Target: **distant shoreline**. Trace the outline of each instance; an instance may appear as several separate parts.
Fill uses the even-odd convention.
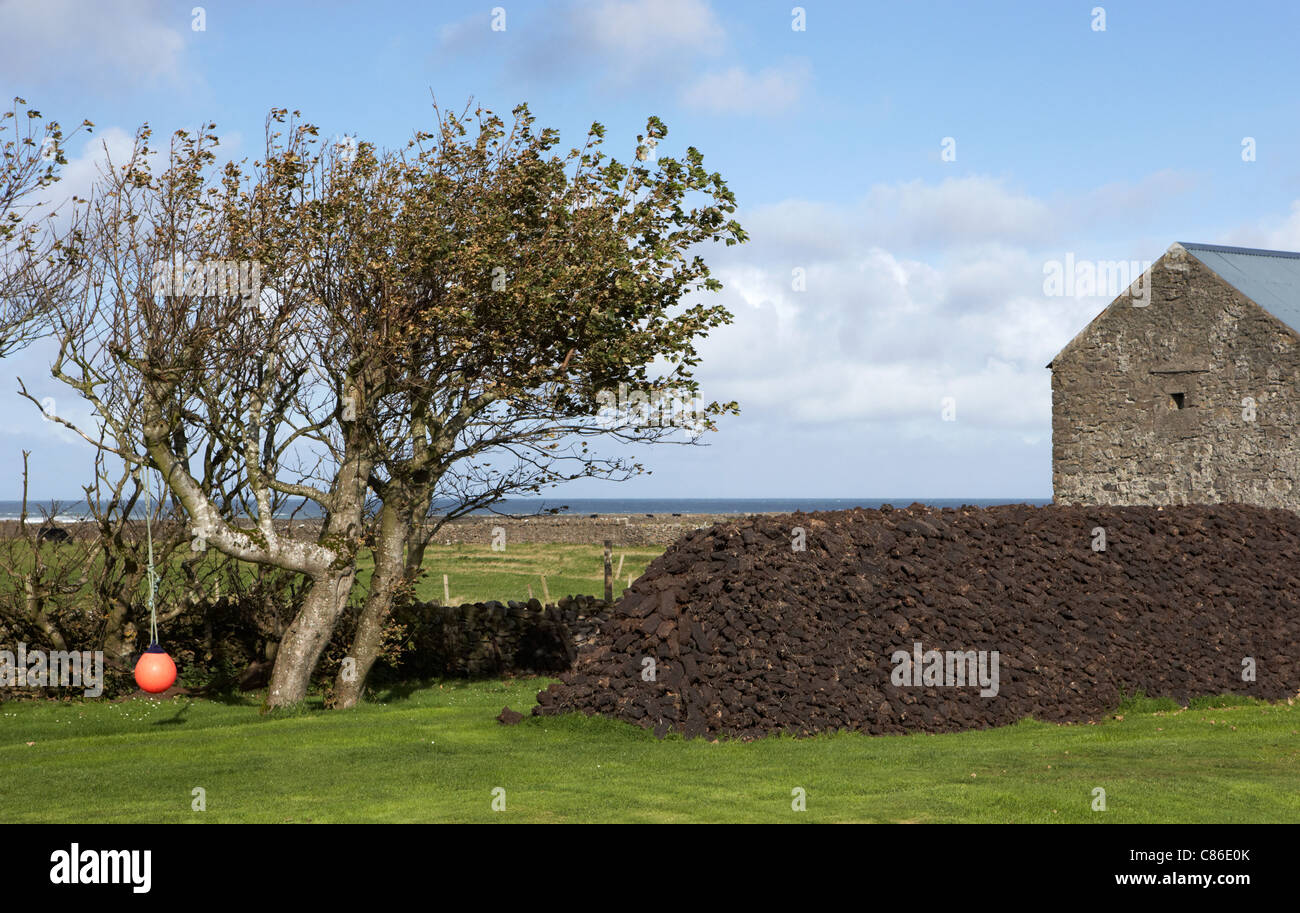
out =
[[[599,546],[608,539],[615,547],[652,547],[667,546],[691,530],[754,516],[823,512],[816,510],[772,510],[741,513],[634,513],[530,515],[471,515],[448,521],[431,540],[432,545],[492,545],[503,530],[505,544],[555,544]],[[298,538],[314,538],[319,532],[320,518],[305,517],[296,519],[276,519],[276,527],[285,534]],[[58,526],[68,531],[74,541],[86,541],[97,535],[94,526],[85,520],[57,521]],[[14,538],[18,533],[18,521],[0,519],[0,541]],[[144,534],[144,520],[134,520],[131,524],[137,536]],[[896,508],[904,508],[915,502],[898,500],[890,503]],[[958,502],[953,507],[964,503],[979,506],[973,501]]]
[[[508,499],[500,505],[500,513],[476,512],[469,517],[496,517],[515,520],[553,518],[582,519],[620,517],[737,516],[843,510],[859,507],[874,509],[886,503],[898,507],[918,502],[931,507],[989,506],[1020,503],[1040,506],[1052,503],[1050,498],[955,498],[888,497],[884,498],[634,498]],[[53,520],[63,525],[88,520],[84,500],[28,500],[28,523],[42,523],[46,512],[54,505],[60,507]],[[22,502],[0,500],[0,522],[17,521]],[[299,508],[296,519],[319,519],[320,513],[314,504]],[[279,519],[289,519],[293,509],[281,510]],[[549,510],[566,508],[554,514]],[[143,519],[142,507],[138,515]]]

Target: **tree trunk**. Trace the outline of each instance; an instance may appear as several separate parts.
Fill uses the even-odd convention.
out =
[[[306,570],[311,581],[300,610],[281,638],[276,651],[267,700],[267,708],[288,707],[305,701],[312,676],[346,606],[356,575],[357,564],[355,550],[361,528],[368,476],[373,463],[359,456],[354,442],[349,442],[348,448],[354,455],[344,461],[331,492],[333,497],[322,528],[319,543],[331,543],[333,559]],[[278,549],[285,550],[296,544],[291,538],[283,538],[277,544]],[[274,530],[269,521],[267,530]]]
[[[341,570],[331,570],[313,579],[304,599],[303,606],[284,634],[276,652],[267,701],[268,708],[287,707],[300,703],[306,699],[311,677],[321,656],[331,637],[338,619],[346,605],[355,575],[355,564]]]
[[[348,656],[354,664],[345,664],[336,677],[334,692],[334,706],[339,709],[355,707],[363,696],[368,675],[382,648],[384,628],[390,618],[393,603],[404,582],[406,568],[404,559],[405,547],[411,531],[411,511],[402,506],[386,503],[381,507],[380,522],[373,549],[375,565],[367,596]]]

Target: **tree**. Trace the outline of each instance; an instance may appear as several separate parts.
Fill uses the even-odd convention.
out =
[[[446,520],[511,496],[581,477],[625,478],[643,468],[627,459],[599,457],[587,440],[658,443],[684,435],[692,443],[735,403],[698,405],[696,341],[732,317],[721,305],[680,304],[688,294],[721,288],[694,247],[706,241],[741,242],[746,235],[730,216],[736,204],[720,175],[705,171],[699,151],[628,168],[602,154],[603,127],[593,124],[583,147],[560,157],[549,154],[559,139],[553,131],[534,132],[532,115],[521,105],[509,130],[491,112],[440,116],[436,134],[418,136],[413,153],[400,166],[406,200],[393,249],[412,251],[407,260],[394,262],[393,281],[414,309],[410,332],[395,349],[395,381],[401,406],[376,416],[383,435],[370,485],[382,504],[374,540],[375,567],[350,654],[354,664],[340,671],[333,690],[338,706],[352,706],[360,697],[395,599],[409,593],[422,563],[425,544]],[[668,131],[652,117],[637,149],[643,161]],[[639,391],[642,406],[669,401],[672,411],[631,408],[619,391]]]
[[[370,143],[319,145],[316,129],[279,108],[268,117],[265,158],[215,166],[213,125],[195,135],[177,132],[161,165],[143,127],[127,162],[107,163],[83,220],[58,241],[76,252],[77,281],[62,286],[55,318],[61,348],[52,373],[87,398],[109,430],[104,447],[131,465],[156,468],[203,542],[234,558],[303,574],[309,586],[276,654],[267,704],[275,708],[300,701],[353,587],[368,490],[382,501],[375,546],[377,566],[353,650],[366,671],[374,657],[370,637],[416,569],[411,562],[430,532],[429,509],[440,497],[452,497],[451,515],[515,492],[581,476],[624,477],[640,467],[620,457],[599,458],[585,439],[663,440],[673,428],[609,408],[611,390],[676,388],[694,394],[695,341],[731,318],[723,307],[680,303],[686,293],[720,288],[693,247],[704,241],[743,242],[733,197],[720,176],[705,171],[699,151],[628,167],[602,155],[603,127],[593,125],[584,146],[556,156],[556,131],[535,132],[528,109],[520,105],[509,128],[489,110],[439,117],[436,133],[418,133],[401,153],[379,153]],[[315,539],[300,539],[273,523],[276,507],[290,496],[318,503],[325,518]],[[667,133],[654,117],[640,141],[640,159]],[[698,412],[697,431],[736,405],[714,403]],[[341,704],[355,702],[359,686],[341,690]]]
[[[58,182],[60,166],[66,165],[65,144],[77,131],[94,129],[88,120],[66,139],[58,122],[44,122],[40,111],[27,106],[25,99],[15,97],[12,108],[0,115],[0,131],[5,135],[0,148],[0,357],[25,346],[46,330],[45,314],[51,299],[49,292],[60,283],[69,267],[65,249],[50,226],[57,215],[57,207],[41,216],[38,211],[44,203],[31,198]]]
[[[372,359],[356,312],[366,299],[355,295],[327,302],[306,298],[299,275],[313,260],[293,222],[309,192],[302,154],[314,131],[309,126],[291,124],[286,140],[276,130],[288,117],[278,110],[267,121],[267,156],[246,175],[241,163],[229,163],[216,174],[213,129],[176,133],[164,160],[149,145],[151,129],[141,127],[126,162],[107,161],[75,235],[67,237],[81,269],[63,292],[54,316],[60,347],[51,372],[90,401],[108,433],[98,440],[62,417],[54,418],[129,464],[155,469],[188,518],[193,537],[233,558],[302,574],[309,582],[300,607],[281,637],[267,700],[272,707],[299,702],[355,578],[355,558],[371,461],[365,429],[355,423],[340,425],[339,459],[320,473],[294,459],[294,444],[321,438],[336,422],[338,397],[313,381],[312,372],[341,360],[357,378],[368,376]],[[315,541],[297,539],[273,523],[278,505],[296,495],[319,503],[326,517]]]

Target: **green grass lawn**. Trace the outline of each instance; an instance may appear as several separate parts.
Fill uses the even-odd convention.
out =
[[[1167,701],[1132,700],[1114,717],[1096,725],[1055,726],[1031,721],[995,730],[951,734],[872,737],[845,733],[802,740],[775,738],[749,743],[664,740],[624,723],[583,717],[529,718],[516,727],[501,727],[494,718],[504,704],[527,713],[547,678],[478,682],[449,681],[388,693],[354,711],[332,712],[314,707],[294,716],[261,717],[259,694],[226,703],[205,700],[27,701],[0,703],[0,822],[487,821],[1300,822],[1300,710],[1288,703],[1223,706],[1200,700],[1184,711]],[[529,585],[540,599],[543,573],[552,597],[603,592],[601,546],[512,544],[500,553],[485,545],[430,545],[419,598],[442,601],[442,574],[449,575],[452,602],[526,599]],[[616,594],[663,550],[651,547],[615,550],[626,555]],[[206,790],[207,811],[192,811],[194,787]],[[1090,810],[1097,787],[1106,790],[1107,811]],[[790,808],[795,788],[806,791],[806,812]],[[505,789],[505,811],[491,810],[496,787]],[[363,554],[362,583],[372,566]]]
[[[630,724],[583,717],[531,718],[511,728],[493,720],[504,704],[527,712],[545,678],[504,681],[434,683],[347,711],[309,710],[293,717],[261,717],[256,696],[236,703],[172,700],[0,703],[0,822],[35,822],[638,821],[875,822],[1300,822],[1300,710],[1287,703],[1167,710],[1139,701],[1098,725],[1056,726],[1030,721],[994,730],[950,734],[871,737],[855,734],[715,743],[671,737],[661,742]],[[1090,810],[1095,787],[1106,789],[1107,811]],[[192,811],[194,787],[206,789],[207,811]],[[806,791],[806,812],[791,810],[794,788]],[[492,811],[493,789],[505,789],[505,811]]]

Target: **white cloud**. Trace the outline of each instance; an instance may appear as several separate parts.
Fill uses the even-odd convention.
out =
[[[1075,208],[1074,217],[1080,221],[1109,223],[1112,213],[1121,210],[1136,215],[1151,215],[1160,213],[1161,205],[1173,197],[1196,189],[1200,181],[1196,175],[1172,169],[1162,169],[1131,182],[1113,182],[1096,188],[1084,196]]]
[[[873,246],[896,250],[939,251],[962,245],[1042,245],[1059,236],[1065,222],[1048,202],[1008,187],[1004,181],[980,175],[931,183],[920,180],[871,186],[861,198],[848,205],[792,199],[748,211],[740,221],[748,229],[751,221],[763,231],[738,250],[791,261],[793,266],[842,258],[851,250],[861,251]]]
[[[639,69],[663,59],[666,55],[691,54],[709,55],[719,52],[725,40],[725,31],[707,2],[700,0],[605,0],[592,7],[574,8],[570,20],[581,29],[596,49],[621,61],[629,68]]]
[[[111,161],[119,167],[129,158],[133,147],[133,135],[120,127],[110,127],[97,131],[86,138],[80,154],[69,158],[67,165],[62,168],[59,182],[53,186],[60,197],[74,195],[85,198],[101,171]]]
[[[525,78],[540,79],[599,73],[601,81],[622,88],[644,79],[673,83],[700,61],[721,53],[726,44],[726,31],[706,0],[604,0],[594,3],[573,2],[548,7],[534,16],[512,16],[508,6],[505,31],[492,32],[490,16],[484,11],[441,27],[440,48],[444,53],[463,55],[500,51],[509,68]]]
[[[129,158],[133,147],[133,135],[118,127],[99,128],[82,140],[79,154],[71,148],[66,149],[67,164],[60,169],[58,181],[33,196],[31,201],[40,207],[28,219],[54,214],[53,224],[58,231],[66,230],[70,226],[73,213],[72,198],[86,200],[109,160],[119,167]]]
[[[1300,200],[1292,201],[1290,215],[1278,225],[1267,232],[1263,246],[1267,249],[1294,251],[1300,251]]]
[[[777,66],[767,67],[755,73],[741,66],[734,66],[725,70],[706,74],[683,90],[682,97],[685,104],[716,114],[739,113],[778,113],[794,106],[803,95],[811,81],[812,71],[807,59],[795,59]]]
[[[440,52],[460,56],[492,54],[501,57],[503,71],[529,81],[579,78],[621,92],[647,86],[679,94],[685,104],[710,113],[760,113],[786,111],[802,98],[811,82],[813,69],[806,59],[793,59],[756,70],[737,64],[702,69],[733,53],[725,27],[707,0],[599,0],[595,2],[570,1],[531,15],[507,13],[505,30],[493,32],[491,18],[485,11],[445,25],[440,30]]]
[[[709,399],[738,399],[749,421],[772,427],[872,428],[887,435],[914,438],[986,435],[1014,434],[1016,441],[1045,440],[1050,428],[1050,373],[1044,366],[1106,304],[1102,298],[1049,297],[1043,293],[1043,263],[1060,255],[1052,243],[1074,244],[1079,256],[1101,256],[1064,237],[1070,226],[1062,212],[1075,210],[1089,195],[1052,204],[990,178],[976,177],[929,183],[918,181],[872,187],[857,203],[838,205],[793,199],[737,215],[752,238],[749,244],[707,255],[724,287],[723,300],[735,315],[735,323],[718,331],[701,346],[703,391]],[[941,400],[951,395],[956,401],[959,430],[940,419]],[[804,270],[805,291],[792,288],[795,268]],[[1126,216],[1121,209],[1111,216],[1122,224]]]
[[[134,134],[115,125],[104,128],[97,128],[88,135],[82,134],[79,153],[71,148],[66,149],[67,164],[59,170],[60,179],[34,198],[41,203],[43,211],[56,207],[64,214],[66,204],[74,196],[84,200],[89,197],[92,189],[110,162],[116,168],[121,168],[129,159],[134,147]],[[235,159],[243,144],[243,136],[238,130],[218,136],[218,145],[215,150],[221,159]],[[165,141],[152,146],[147,159],[153,169],[160,170],[166,167],[167,146]],[[187,127],[192,134],[197,131],[197,124]]]
[[[1037,298],[1025,292],[1042,283],[1034,258],[1027,256],[989,266],[994,275],[981,275],[960,265],[907,261],[877,248],[811,272],[805,292],[794,292],[782,273],[770,273],[766,284],[720,271],[735,316],[737,321],[704,344],[703,374],[709,398],[738,399],[747,409],[805,424],[868,422],[937,427],[942,397],[956,397],[961,422],[980,427],[1043,431],[1048,424],[1050,403],[1045,363],[1082,323],[1073,300]],[[968,299],[969,307],[957,313],[948,306],[953,297]]]
[[[918,180],[890,185],[876,185],[869,193],[863,205],[877,223],[888,226],[893,242],[905,244],[924,243],[940,246],[979,239],[985,242],[1006,241],[1030,243],[1040,241],[1055,223],[1052,208],[1047,202],[1009,189],[1002,181],[985,177],[949,178],[935,185]]]
[[[127,82],[177,81],[182,75],[181,63],[184,47],[182,28],[190,23],[188,11],[153,0],[101,0],[92,6],[76,0],[42,0],[34,3],[21,0],[0,0],[0,34],[5,36],[4,54],[0,56],[0,78],[22,85],[57,83],[73,78],[85,80],[90,86]]]
[[[1300,199],[1291,202],[1288,213],[1284,216],[1263,218],[1231,228],[1217,235],[1208,235],[1204,237],[1186,237],[1173,239],[1284,251],[1300,252]]]

